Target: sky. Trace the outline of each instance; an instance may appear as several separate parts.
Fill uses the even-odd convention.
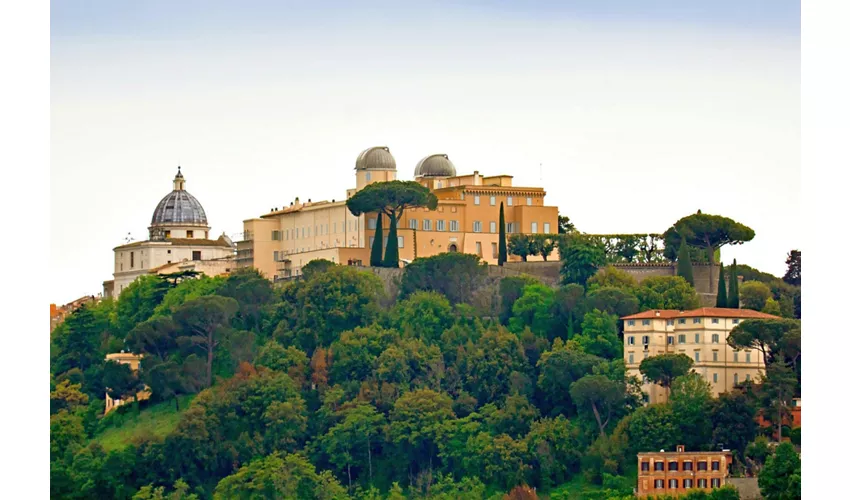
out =
[[[400,179],[411,180],[416,161],[430,154],[447,153],[460,173],[513,174],[515,185],[546,187],[546,205],[556,206],[583,232],[602,234],[663,232],[678,219],[697,211],[728,216],[755,229],[755,240],[722,250],[724,263],[739,262],[782,276],[788,251],[802,248],[800,178],[800,2],[731,0],[684,2],[675,0],[350,2],[304,1],[297,2],[196,0],[123,2],[65,0],[51,4],[51,162],[50,301],[63,304],[83,295],[99,293],[113,271],[113,250],[128,236],[144,240],[154,207],[170,191],[177,166],[181,164],[188,189],[204,206],[215,237],[223,232],[240,240],[243,221],[295,200],[342,199],[354,183],[354,162],[360,150],[387,145],[396,158]]]

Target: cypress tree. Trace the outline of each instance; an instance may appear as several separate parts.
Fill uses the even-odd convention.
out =
[[[370,256],[370,266],[375,267],[381,267],[382,264],[383,244],[382,217],[380,213],[378,215],[374,238]]]
[[[504,203],[500,202],[499,229],[498,258],[498,265],[501,266],[507,261],[507,253],[506,230],[504,211]]]
[[[729,289],[727,299],[727,307],[736,309],[740,307],[739,302],[737,271],[737,264],[735,259],[730,269],[729,278]]]
[[[681,244],[678,252],[677,275],[683,277],[692,286],[694,286],[693,269],[689,249],[684,238],[682,238]]]
[[[726,283],[725,276],[722,263],[720,265],[720,273],[718,285],[718,290],[717,294],[716,307],[721,308],[726,308],[728,304]]]
[[[383,261],[383,267],[394,268],[399,268],[399,256],[397,230],[397,221],[395,217],[391,216],[390,219],[390,226],[388,236],[388,240]]]

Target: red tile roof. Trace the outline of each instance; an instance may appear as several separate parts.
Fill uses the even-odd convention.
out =
[[[753,310],[743,309],[706,307],[687,311],[669,310],[650,310],[627,316],[620,318],[624,320],[657,318],[662,319],[704,317],[708,317],[748,319],[758,318],[763,319],[782,319],[777,316]]]

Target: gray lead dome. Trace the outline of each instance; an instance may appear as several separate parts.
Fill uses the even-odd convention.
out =
[[[196,226],[209,226],[204,209],[198,200],[184,189],[185,181],[179,167],[174,180],[174,189],[158,203],[151,219],[151,226],[183,225]]]
[[[416,166],[414,174],[414,178],[421,177],[452,177],[456,176],[456,171],[455,167],[446,154],[434,154],[422,159]]]
[[[394,158],[390,152],[388,147],[373,147],[365,150],[358,155],[355,166],[355,170],[396,170],[396,163]]]

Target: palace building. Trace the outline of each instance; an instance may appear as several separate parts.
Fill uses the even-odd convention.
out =
[[[755,380],[765,371],[765,360],[760,350],[746,348],[737,351],[727,344],[727,338],[732,329],[741,322],[751,318],[780,319],[775,316],[757,311],[742,309],[706,307],[689,311],[669,310],[651,310],[623,317],[624,323],[624,357],[628,374],[645,380],[641,390],[649,395],[649,404],[667,401],[667,390],[658,385],[650,383],[643,378],[639,370],[641,360],[662,354],[685,354],[693,360],[693,369],[708,381],[715,397],[721,393],[730,391],[738,384],[748,380]]]
[[[214,240],[209,238],[210,228],[205,212],[199,201],[185,189],[185,179],[178,166],[178,171],[173,181],[173,190],[159,201],[154,211],[149,229],[149,239],[126,244],[114,248],[114,280],[104,282],[104,297],[118,296],[126,287],[140,276],[168,268],[179,270],[179,264],[193,262],[217,262],[202,268],[209,269],[230,268],[219,263],[223,261],[234,262],[234,244],[225,234]]]
[[[476,171],[466,175],[458,175],[455,166],[446,154],[434,154],[423,158],[413,169],[414,180],[429,188],[438,198],[438,206],[434,211],[423,208],[407,209],[398,222],[398,238],[399,256],[402,265],[418,257],[430,256],[445,252],[461,252],[479,255],[484,262],[497,264],[499,208],[504,203],[507,234],[557,234],[558,208],[544,204],[545,190],[540,187],[513,187],[511,175],[485,176]],[[377,223],[377,214],[365,214],[355,217],[348,211],[345,200],[317,201],[296,199],[287,207],[273,210],[256,218],[244,220],[244,240],[237,242],[237,267],[255,267],[272,280],[286,279],[300,275],[302,267],[312,260],[325,259],[339,264],[367,265]],[[347,191],[346,199],[371,183],[398,180],[395,160],[387,147],[372,147],[359,154],[355,162],[356,187]],[[389,220],[383,215],[384,239],[388,238]],[[520,260],[510,255],[508,260]],[[539,256],[528,260],[542,260]]]

